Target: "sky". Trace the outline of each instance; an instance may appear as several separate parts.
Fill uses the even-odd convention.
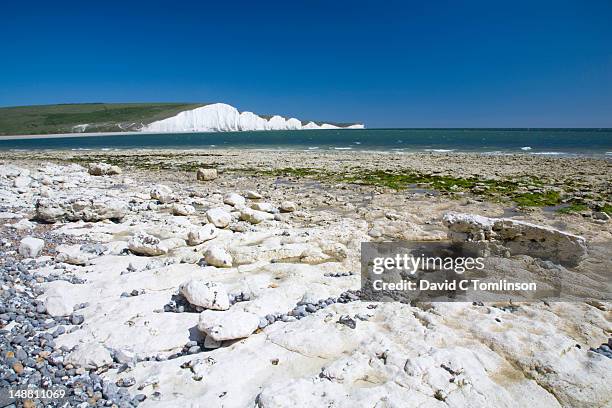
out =
[[[612,127],[612,0],[569,1],[357,1],[185,1],[20,1],[0,2],[0,106],[90,102],[223,102],[261,114],[279,114],[303,119],[365,123],[367,127]]]

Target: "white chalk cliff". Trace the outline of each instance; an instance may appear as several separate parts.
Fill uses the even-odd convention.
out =
[[[279,130],[335,129],[364,129],[364,124],[355,124],[343,127],[325,123],[319,125],[311,121],[304,125],[296,118],[285,119],[284,117],[276,115],[268,119],[259,116],[251,112],[240,112],[232,106],[222,103],[217,103],[181,112],[175,116],[145,125],[141,130],[147,132],[203,132],[236,131]]]

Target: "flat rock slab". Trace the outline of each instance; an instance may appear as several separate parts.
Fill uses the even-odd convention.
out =
[[[36,203],[36,219],[48,223],[54,223],[62,220],[73,221],[77,221],[82,220],[88,222],[95,222],[109,219],[112,220],[122,220],[126,214],[127,208],[125,203],[116,199],[105,197],[95,198],[72,197],[64,200],[57,200],[46,198],[39,199]]]
[[[521,254],[544,259],[568,266],[577,266],[587,254],[586,240],[582,237],[558,230],[554,228],[506,218],[490,218],[472,214],[458,213],[446,213],[443,218],[444,224],[449,228],[448,237],[454,242],[461,243],[468,249],[498,253],[509,251],[512,256]]]

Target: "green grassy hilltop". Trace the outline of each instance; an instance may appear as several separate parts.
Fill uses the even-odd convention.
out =
[[[0,135],[50,134],[59,133],[69,133],[82,131],[91,132],[114,132],[136,130],[144,124],[174,116],[182,111],[197,108],[206,104],[170,103],[85,103],[81,104],[66,104],[13,107],[0,108]]]

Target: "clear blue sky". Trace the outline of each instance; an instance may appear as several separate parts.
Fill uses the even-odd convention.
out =
[[[78,102],[138,102],[149,101],[228,102],[242,110],[289,115],[305,119],[365,122],[368,127],[612,127],[612,0],[567,1],[329,1],[169,1],[3,1],[0,8],[0,106]]]

